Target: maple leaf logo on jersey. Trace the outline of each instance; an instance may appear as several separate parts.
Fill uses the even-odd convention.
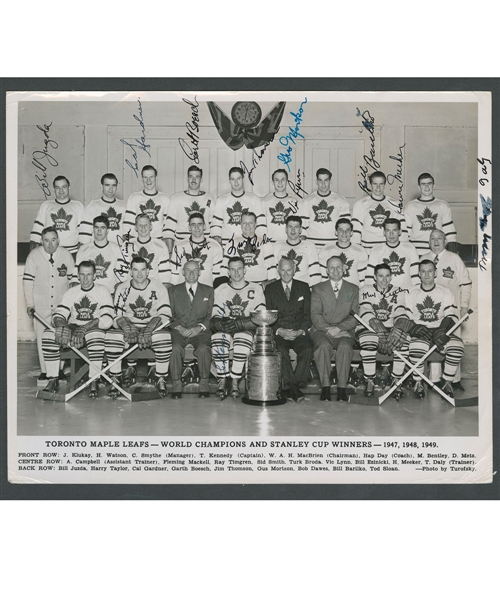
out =
[[[292,209],[288,208],[285,208],[284,204],[280,200],[274,208],[269,207],[269,211],[272,216],[271,224],[284,224],[286,219],[289,215]]]
[[[63,277],[67,276],[67,267],[64,263],[60,266],[62,267],[57,267],[58,272],[60,277]]]
[[[394,250],[389,256],[389,258],[384,258],[382,261],[390,267],[392,275],[400,275],[404,274],[403,268],[406,261],[406,257],[399,258],[399,256]]]
[[[446,278],[452,279],[454,276],[454,271],[450,268],[452,267],[448,267],[445,269],[443,269],[443,277]]]
[[[331,222],[331,214],[333,211],[334,206],[328,206],[326,200],[321,200],[318,205],[313,205],[313,210],[315,215],[314,220],[316,222],[323,222],[321,223]]]
[[[107,278],[107,271],[110,266],[111,261],[105,261],[105,260],[102,254],[98,254],[94,259],[96,274],[96,279],[102,279]]]
[[[297,253],[292,249],[283,257],[291,259],[294,263],[296,269],[296,273],[300,272],[300,265],[303,259],[303,255],[297,255]]]
[[[152,262],[154,261],[155,255],[154,253],[149,254],[146,248],[145,247],[141,247],[137,253],[133,253],[132,259],[133,258],[137,258],[137,257],[145,259],[147,261],[148,267],[150,270],[152,267]]]
[[[68,215],[62,206],[55,214],[53,213],[50,215],[54,223],[55,229],[59,231],[69,231],[69,224],[73,217],[72,213]]]
[[[375,313],[377,319],[384,322],[390,319],[393,307],[389,304],[385,298],[382,298],[379,304],[372,304],[373,309]]]
[[[193,202],[190,207],[184,208],[186,212],[188,217],[193,213],[200,213],[204,215],[206,209],[200,206],[198,202],[194,201]]]
[[[431,322],[438,321],[438,313],[441,306],[441,302],[435,303],[431,297],[427,295],[424,300],[422,304],[416,304],[416,308],[417,308],[420,314],[420,321]]]
[[[114,207],[110,207],[106,213],[101,213],[102,216],[107,216],[109,223],[109,229],[115,231],[119,229],[122,216],[122,214],[117,213]]]
[[[229,217],[228,225],[239,225],[241,222],[241,216],[243,212],[243,208],[242,203],[238,201],[234,203],[233,208],[229,207],[227,209],[227,213]]]
[[[160,205],[156,205],[152,199],[148,199],[146,204],[140,204],[140,212],[148,215],[150,219],[151,223],[159,221],[158,214],[160,209]]]
[[[152,306],[152,302],[146,303],[143,297],[139,295],[135,303],[131,303],[130,306],[134,314],[135,318],[140,319],[150,319],[151,317],[150,313]]]
[[[190,260],[198,262],[201,271],[205,270],[203,266],[207,258],[207,255],[203,255],[202,252],[202,248],[198,247],[197,248],[193,248],[192,254],[190,254],[186,252],[185,255],[186,261],[190,261]]]
[[[353,264],[354,260],[354,259],[349,260],[347,256],[343,252],[339,255],[342,260],[344,264],[344,277],[346,278],[350,276],[350,270]]]
[[[91,302],[88,296],[84,295],[79,303],[75,303],[74,307],[77,313],[77,319],[81,321],[91,321],[94,317],[94,313],[97,307],[97,303],[91,303]]]
[[[232,299],[227,301],[226,304],[230,312],[230,316],[235,317],[240,317],[244,316],[245,310],[250,302],[248,301],[244,302],[239,294],[235,294],[235,295]]]
[[[418,220],[420,221],[420,227],[421,231],[428,230],[428,231],[433,230],[436,226],[436,221],[438,217],[437,213],[433,214],[429,207],[426,207],[421,215],[417,215]]]
[[[262,249],[258,249],[248,241],[242,248],[238,247],[238,252],[239,256],[243,259],[245,266],[249,267],[253,266],[257,266],[258,262],[257,261]]]
[[[376,208],[372,211],[369,211],[369,213],[372,218],[372,227],[382,228],[385,221],[390,215],[390,210],[385,210],[381,204],[378,204]]]

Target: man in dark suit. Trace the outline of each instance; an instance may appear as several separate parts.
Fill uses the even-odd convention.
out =
[[[200,373],[199,397],[209,397],[209,379],[212,356],[211,351],[211,334],[209,328],[209,324],[213,309],[214,295],[213,287],[198,283],[200,272],[199,263],[195,261],[187,261],[183,268],[184,282],[168,289],[170,300],[173,322],[170,326],[172,337],[172,354],[170,364],[170,370],[173,382],[172,398],[178,398],[182,397],[182,385],[181,378],[186,345],[190,344],[194,345],[194,354],[197,360]]]
[[[282,357],[282,385],[286,396],[296,402],[304,398],[299,386],[306,384],[308,374],[313,355],[313,346],[308,331],[311,325],[310,310],[311,293],[308,285],[304,282],[293,279],[295,271],[295,264],[291,258],[281,257],[278,266],[279,279],[268,284],[265,290],[266,308],[270,310],[278,310],[278,320],[272,325],[275,336],[276,346]],[[290,348],[297,353],[297,365],[294,373],[291,363],[289,353]]]
[[[322,389],[320,399],[324,401],[331,401],[330,384],[331,358],[334,350],[336,350],[336,365],[338,381],[337,400],[349,401],[346,390],[355,340],[354,331],[357,321],[350,315],[351,311],[358,312],[359,288],[355,285],[343,280],[344,266],[342,259],[337,256],[332,256],[327,261],[326,268],[329,279],[312,287],[311,310],[311,317],[312,321],[311,336],[314,346],[314,359],[319,372]]]

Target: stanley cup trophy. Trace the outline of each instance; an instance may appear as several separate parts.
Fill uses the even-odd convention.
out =
[[[281,391],[281,356],[276,349],[271,326],[278,318],[278,310],[262,310],[251,313],[251,321],[258,326],[254,338],[253,348],[248,361],[246,383],[246,395],[242,398],[243,403],[263,406],[285,404],[286,400]]]

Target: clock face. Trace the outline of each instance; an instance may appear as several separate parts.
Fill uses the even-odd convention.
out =
[[[231,114],[234,123],[242,127],[249,128],[257,125],[260,121],[262,114],[261,107],[255,102],[251,101],[249,102],[239,102],[235,103],[232,109]]]

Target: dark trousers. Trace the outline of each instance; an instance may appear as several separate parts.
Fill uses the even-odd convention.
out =
[[[338,387],[345,388],[347,387],[351,362],[353,354],[354,338],[348,337],[344,337],[332,338],[323,332],[315,331],[311,336],[314,346],[314,358],[319,374],[321,387],[330,387],[331,359],[334,349],[336,353],[335,361],[337,373]]]
[[[172,346],[172,355],[170,361],[170,371],[174,385],[173,391],[179,391],[176,386],[180,386],[180,382],[183,370],[183,363],[185,352],[185,347],[189,344],[194,347],[194,356],[196,357],[200,374],[200,392],[204,391],[208,391],[208,381],[210,374],[210,370],[212,357],[211,348],[211,335],[209,331],[204,332],[195,337],[189,338],[183,336],[176,330],[171,330]]]
[[[307,382],[308,377],[313,355],[313,347],[311,339],[309,335],[297,337],[295,340],[286,340],[279,335],[275,335],[276,346],[281,355],[282,375],[282,385],[283,389],[288,389],[291,383]],[[291,348],[297,355],[297,364],[294,374],[289,354]]]

